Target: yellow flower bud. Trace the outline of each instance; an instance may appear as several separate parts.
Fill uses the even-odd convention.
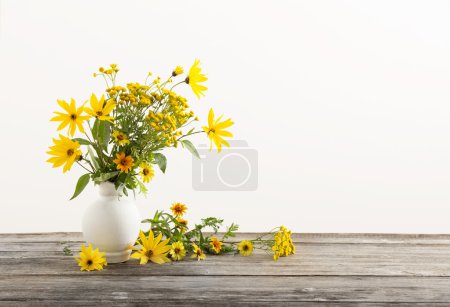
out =
[[[180,66],[178,66],[173,70],[172,75],[173,77],[177,76],[181,74],[183,74],[184,71],[182,67]]]

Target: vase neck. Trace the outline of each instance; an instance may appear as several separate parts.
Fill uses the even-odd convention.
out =
[[[99,193],[101,196],[108,197],[119,197],[120,195],[120,193],[115,189],[115,185],[113,183],[109,182],[104,182],[99,184]]]

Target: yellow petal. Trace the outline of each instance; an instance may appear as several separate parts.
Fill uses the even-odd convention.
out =
[[[101,111],[101,107],[99,107],[99,103],[97,98],[95,94],[93,93],[90,98],[90,103],[91,107],[94,111],[95,112],[99,111],[100,109]]]
[[[67,102],[63,100],[57,100],[57,102],[66,112],[70,113],[70,108]]]
[[[212,127],[214,122],[214,112],[212,108],[211,108],[209,112],[208,119],[208,123],[209,127]]]

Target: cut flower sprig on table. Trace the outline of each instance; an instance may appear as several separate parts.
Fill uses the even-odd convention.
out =
[[[233,240],[239,227],[235,222],[228,226],[223,234],[218,233],[219,229],[223,226],[223,220],[216,217],[209,217],[201,219],[200,223],[196,224],[191,228],[188,227],[188,221],[184,219],[185,214],[187,210],[187,205],[176,202],[170,207],[171,213],[163,211],[156,211],[153,218],[143,220],[142,222],[150,224],[148,231],[142,231],[137,241],[135,246],[131,248],[135,251],[132,258],[141,259],[141,264],[147,263],[147,261],[142,262],[142,255],[145,255],[149,248],[146,242],[153,242],[149,245],[156,250],[167,250],[165,256],[168,260],[164,262],[183,260],[186,257],[202,260],[207,258],[206,254],[215,255],[220,255],[230,253],[235,253],[244,256],[250,256],[256,248],[267,252],[274,260],[294,254],[296,250],[291,237],[292,232],[287,228],[283,226],[278,227],[254,239],[243,240],[239,242]],[[165,248],[157,249],[157,244],[161,244]]]
[[[216,217],[203,218],[200,223],[196,224],[190,229],[187,222],[184,218],[188,208],[185,204],[177,202],[170,207],[171,213],[157,210],[152,218],[143,220],[142,223],[149,224],[147,231],[141,230],[134,246],[128,248],[132,250],[131,259],[138,259],[140,266],[149,263],[162,264],[193,259],[199,261],[207,259],[207,255],[237,254],[246,257],[253,255],[254,250],[263,250],[274,260],[295,254],[296,249],[291,237],[292,232],[284,226],[277,227],[266,233],[256,238],[239,241],[233,240],[239,227],[236,223],[231,223],[223,234],[218,232],[223,225],[223,220]],[[87,249],[83,244],[80,258],[76,258],[82,271],[101,270],[106,264],[106,260],[98,250],[92,251],[92,245]]]
[[[205,133],[209,139],[212,147],[213,143],[220,153],[222,146],[230,146],[225,139],[233,136],[227,129],[234,124],[231,119],[215,118],[215,112],[210,108],[206,126],[195,125],[200,120],[189,107],[187,99],[175,92],[178,86],[188,85],[199,100],[207,89],[204,84],[208,79],[202,71],[199,59],[195,61],[187,74],[183,79],[184,69],[179,66],[175,67],[165,81],[160,77],[153,78],[150,72],[143,83],[128,83],[123,87],[116,82],[119,69],[115,63],[106,68],[101,67],[93,76],[103,78],[107,87],[102,95],[91,94],[88,100],[78,104],[73,98],[68,102],[64,100],[56,100],[60,108],[51,120],[59,123],[57,130],[66,132],[53,139],[53,144],[48,152],[52,157],[47,160],[55,167],[63,167],[63,172],[69,171],[75,163],[87,172],[79,178],[72,199],[78,196],[91,180],[97,184],[108,181],[114,183],[116,189],[122,194],[128,195],[128,191],[148,192],[145,184],[150,182],[154,175],[153,165],[157,165],[162,172],[166,170],[167,160],[162,151],[166,148],[180,146],[188,149],[193,155],[198,157],[197,150],[188,138],[194,134]]]

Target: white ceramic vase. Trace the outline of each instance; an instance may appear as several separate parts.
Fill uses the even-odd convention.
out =
[[[100,197],[89,206],[85,212],[82,222],[82,228],[84,239],[87,244],[92,244],[94,248],[98,248],[101,252],[105,252],[105,256],[108,263],[116,263],[128,261],[131,251],[127,248],[135,243],[138,236],[140,228],[140,214],[133,200],[124,197],[120,197],[113,184],[109,182],[103,182],[99,186]]]

